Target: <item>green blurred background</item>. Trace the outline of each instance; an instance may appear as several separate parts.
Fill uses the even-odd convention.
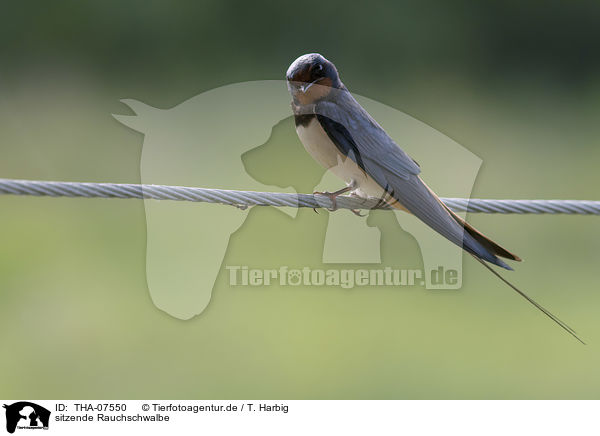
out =
[[[590,345],[581,346],[470,259],[466,258],[461,292],[432,292],[417,288],[230,288],[225,267],[219,275],[208,310],[189,321],[178,320],[157,309],[150,300],[145,279],[145,215],[142,201],[37,198],[1,196],[0,205],[0,396],[6,398],[358,398],[598,398],[600,375],[599,217],[580,216],[514,216],[470,215],[471,222],[526,259],[509,277],[577,329]],[[118,100],[131,97],[165,109],[209,89],[234,82],[282,78],[287,67],[299,54],[318,50],[337,64],[349,89],[406,112],[456,140],[484,160],[474,190],[474,197],[599,199],[600,126],[600,4],[593,2],[539,1],[445,2],[396,1],[359,3],[176,2],[107,0],[103,2],[16,2],[4,5],[0,23],[0,178],[139,183],[139,165],[143,136],[114,121],[111,113],[130,113]],[[302,209],[295,220],[273,209],[253,209],[243,227],[233,235],[225,263],[276,266],[281,264],[318,266],[322,241],[305,235],[324,232],[327,216]],[[389,235],[381,251],[386,264],[394,265],[398,256],[418,267],[419,252],[415,239],[400,230]],[[288,145],[301,147],[288,121],[273,131]],[[308,158],[300,163],[318,175],[318,168]]]

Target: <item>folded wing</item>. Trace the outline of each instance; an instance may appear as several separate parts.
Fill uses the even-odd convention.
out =
[[[420,169],[417,163],[404,152],[387,134],[383,129],[358,103],[348,92],[344,91],[337,94],[334,100],[321,101],[314,108],[319,122],[329,137],[343,154],[350,158],[406,209],[430,227],[452,242],[479,258],[507,269],[513,269],[496,256],[500,256],[515,260],[520,259],[483,235],[449,210],[425,183],[419,177]]]

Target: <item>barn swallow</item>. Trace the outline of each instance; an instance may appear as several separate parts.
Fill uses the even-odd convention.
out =
[[[469,253],[496,276],[579,341],[583,342],[571,328],[500,275],[488,263],[512,270],[501,258],[517,261],[521,259],[481,233],[448,208],[432,190],[421,180],[419,164],[406,154],[354,98],[342,82],[334,64],[318,53],[302,55],[292,63],[286,73],[287,85],[292,97],[292,104],[297,134],[308,153],[320,164],[346,182],[346,187],[334,192],[314,193],[329,196],[335,211],[335,197],[347,193],[366,198],[375,197],[392,207],[412,214],[434,230]]]

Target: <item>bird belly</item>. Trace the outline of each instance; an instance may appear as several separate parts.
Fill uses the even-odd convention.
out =
[[[316,161],[335,175],[343,180],[348,184],[354,182],[356,186],[354,193],[362,197],[374,197],[381,198],[384,194],[384,189],[361,169],[353,160],[342,153],[339,150],[321,126],[317,119],[313,118],[307,126],[298,125],[296,128],[297,133],[304,147],[307,151]]]

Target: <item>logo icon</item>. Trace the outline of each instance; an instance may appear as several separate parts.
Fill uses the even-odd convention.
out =
[[[306,192],[337,190],[342,182],[329,170],[321,169],[304,149],[296,133],[286,81],[269,80],[232,84],[204,92],[171,108],[159,109],[131,99],[122,100],[135,114],[113,116],[123,124],[144,135],[140,167],[141,183],[206,187],[246,191]],[[249,221],[253,229],[258,229],[258,220],[252,220],[253,210],[199,203],[155,201],[148,198],[144,202],[147,228],[146,277],[153,303],[160,309],[179,319],[189,319],[203,312],[211,300],[212,291],[225,264],[245,265],[251,255],[253,267],[262,261],[248,243],[246,251],[240,249],[238,230]],[[369,219],[360,219],[347,211],[328,214],[328,222],[311,221],[311,230],[298,239],[287,239],[289,234],[300,234],[297,223],[276,224],[276,228],[264,228],[266,233],[257,240],[262,244],[274,244],[281,239],[289,242],[281,247],[294,246],[293,250],[265,262],[262,269],[277,269],[284,265],[340,264],[343,270],[350,264],[390,265],[396,269],[420,268],[419,261],[408,263],[414,256],[398,257],[405,250],[393,249],[380,235],[401,235],[401,229],[413,237],[421,255],[424,285],[428,289],[459,289],[462,285],[462,249],[432,230],[412,215],[397,209],[392,212],[369,215]],[[433,128],[395,109],[365,97],[357,96],[359,102],[411,156],[428,168],[427,182],[436,191],[450,197],[469,197],[482,160]],[[440,266],[446,271],[458,271],[452,281],[435,281]],[[299,286],[302,282],[298,272],[291,271],[290,284]],[[296,220],[297,208],[284,208],[280,210]],[[460,174],[448,178],[448,168],[461,168]],[[272,223],[282,223],[279,218],[272,217]],[[401,244],[395,238],[395,248]],[[230,250],[235,244],[239,251]]]
[[[16,429],[48,429],[50,416],[51,412],[45,408],[34,403],[25,401],[21,401],[8,405],[2,405],[6,410],[6,428],[9,433],[14,433]]]

